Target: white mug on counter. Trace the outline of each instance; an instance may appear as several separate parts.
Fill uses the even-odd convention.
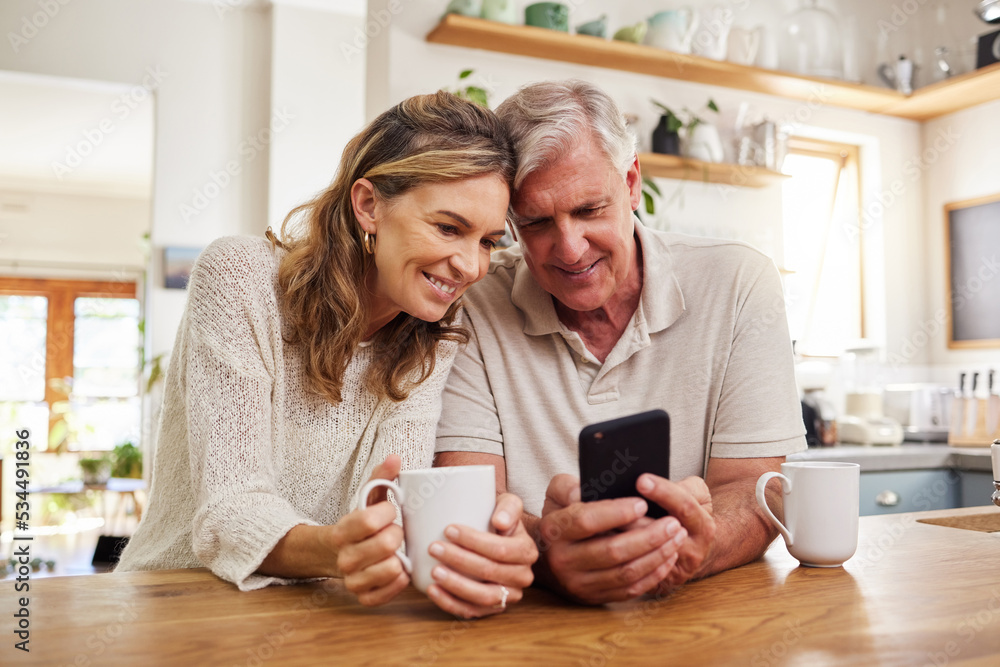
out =
[[[445,541],[444,530],[449,525],[460,524],[485,532],[489,531],[491,517],[495,507],[495,468],[491,465],[473,465],[401,471],[397,482],[383,479],[370,480],[359,492],[357,505],[365,510],[370,492],[379,487],[391,488],[402,511],[406,551],[400,549],[397,554],[417,589],[424,593],[433,581],[431,571],[438,561],[427,552],[434,541]]]
[[[760,477],[756,486],[757,503],[782,534],[789,552],[803,565],[815,567],[837,567],[853,556],[857,548],[858,536],[860,493],[859,489],[860,466],[855,463],[799,461],[782,463],[780,472],[767,472]],[[775,477],[782,479],[783,502],[785,523],[778,520],[766,502],[765,489],[768,482]]]

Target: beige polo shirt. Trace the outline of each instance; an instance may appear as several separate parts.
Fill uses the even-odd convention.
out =
[[[586,347],[579,335],[560,324],[550,295],[536,284],[517,247],[495,253],[488,275],[465,294],[465,305],[471,342],[459,352],[444,390],[442,416],[438,426],[436,450],[490,453],[505,456],[509,490],[521,496],[529,513],[540,514],[549,480],[557,473],[578,474],[578,434],[584,425],[657,408],[667,410],[671,419],[670,478],[704,475],[709,457],[732,458],[781,456],[805,449],[804,428],[793,372],[793,361],[780,280],[772,260],[746,244],[648,230],[636,219],[636,235],[642,247],[644,279],[640,303],[628,327],[602,365]]]

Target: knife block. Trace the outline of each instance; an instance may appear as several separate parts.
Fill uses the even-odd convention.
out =
[[[1000,438],[1000,424],[996,424],[998,412],[993,396],[982,398],[956,396],[952,403],[951,427],[948,438],[948,445],[955,447],[990,447],[994,440]]]

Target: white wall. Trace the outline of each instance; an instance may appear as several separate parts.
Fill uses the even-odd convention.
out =
[[[45,192],[0,190],[0,202],[16,203],[21,207],[17,215],[9,214],[4,219],[5,236],[0,247],[0,270],[13,275],[52,273],[43,271],[47,264],[76,270],[101,266],[106,271],[143,271],[145,260],[141,239],[149,228],[150,213],[148,200],[140,198],[107,197]]]
[[[293,6],[279,5],[274,8],[273,23],[271,109],[294,117],[287,129],[275,135],[271,144],[268,223],[277,229],[289,211],[329,185],[339,163],[343,146],[364,126],[365,52],[352,46],[362,20],[360,15],[318,12]]]
[[[928,150],[924,197],[924,236],[929,240],[921,269],[928,277],[924,319],[906,323],[914,333],[924,330],[920,325],[945,312],[947,308],[947,276],[945,270],[945,231],[944,208],[946,204],[1000,193],[1000,127],[996,124],[1000,114],[1000,100],[927,122],[923,128],[923,141]],[[947,348],[947,334],[943,330],[927,340],[931,363],[948,367],[951,372],[956,367],[977,369],[986,364],[1000,365],[1000,350],[951,350]],[[1000,248],[983,248],[984,256],[1000,256]],[[957,374],[948,372],[948,381]],[[940,146],[943,150],[935,149],[935,142]]]

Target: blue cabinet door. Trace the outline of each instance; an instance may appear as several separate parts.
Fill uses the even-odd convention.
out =
[[[953,470],[936,469],[932,470],[917,470],[862,473],[860,477],[860,515],[883,514],[956,508],[960,506],[962,485],[960,474]]]

